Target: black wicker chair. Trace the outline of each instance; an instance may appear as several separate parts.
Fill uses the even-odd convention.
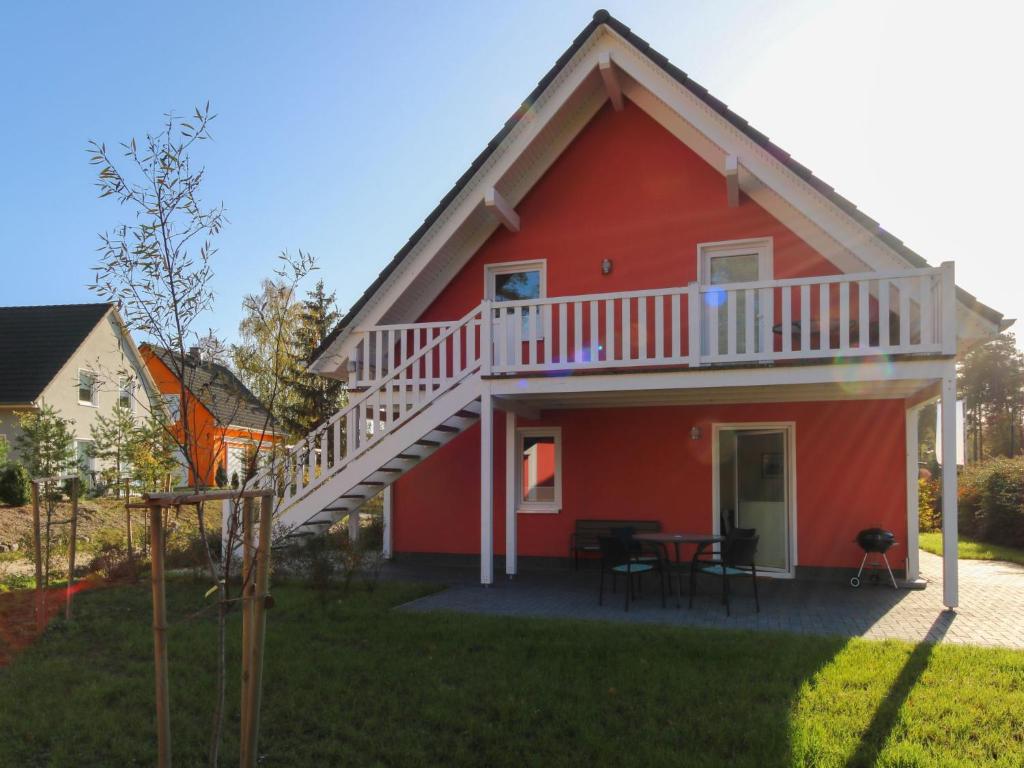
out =
[[[661,587],[662,607],[665,607],[665,588],[662,568],[660,562],[641,562],[632,554],[631,539],[626,539],[620,536],[610,536],[598,538],[601,554],[599,600],[599,605],[603,605],[603,592],[606,573],[610,573],[612,578],[612,591],[616,591],[617,576],[622,575],[626,576],[625,601],[625,611],[629,610],[630,602],[635,599],[634,590],[634,576],[637,582],[636,587],[642,594],[642,578],[644,574],[653,573],[658,575]]]

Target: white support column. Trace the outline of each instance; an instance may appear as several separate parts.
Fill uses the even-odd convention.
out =
[[[391,559],[393,555],[392,527],[393,509],[393,486],[389,485],[383,490],[383,509],[382,516],[383,520],[382,543],[382,556],[386,559]]]
[[[906,567],[906,580],[911,581],[919,577],[919,544],[918,540],[919,522],[919,505],[918,426],[921,407],[916,406],[906,410],[906,502],[907,506]]]
[[[359,540],[360,532],[360,526],[361,516],[359,510],[354,510],[349,512],[348,521],[348,533],[350,542],[354,543]]]
[[[493,583],[493,439],[493,405],[490,390],[485,390],[481,396],[480,443],[480,567],[481,584],[487,586]]]
[[[517,462],[516,441],[516,414],[510,410],[505,412],[505,528],[505,563],[506,575],[512,579],[517,573],[517,514],[516,510],[517,492],[516,466]]]
[[[941,395],[942,440],[941,449],[942,479],[942,530],[943,552],[943,602],[948,609],[956,608],[958,604],[958,531],[957,486],[956,425],[956,378],[955,363],[951,361],[949,365],[949,372],[943,377]]]

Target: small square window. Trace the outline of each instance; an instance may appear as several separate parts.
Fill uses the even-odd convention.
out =
[[[118,405],[123,408],[130,411],[134,411],[134,381],[130,378],[122,377],[119,382],[119,386]]]
[[[520,512],[558,512],[562,504],[561,458],[561,431],[557,428],[530,428],[517,431],[518,456],[517,503]]]
[[[80,369],[78,386],[79,392],[79,404],[95,405],[96,387],[96,376],[91,372]]]
[[[487,268],[486,296],[497,305],[506,302],[528,301],[546,298],[545,261],[541,261],[520,262],[490,265]],[[522,319],[521,338],[525,340],[529,338],[530,306],[522,306],[518,311]],[[544,336],[544,323],[542,319],[534,332],[534,338],[541,340]],[[498,309],[496,315],[503,313],[515,314],[515,308],[509,308],[504,310]]]

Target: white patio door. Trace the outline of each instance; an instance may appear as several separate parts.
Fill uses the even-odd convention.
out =
[[[791,432],[787,427],[768,428],[722,428],[718,430],[718,461],[716,467],[717,505],[719,512],[715,528],[721,530],[722,526],[755,529],[759,538],[756,561],[758,569],[783,575],[792,575],[794,568],[793,544],[795,523],[791,501]]]
[[[705,354],[729,354],[729,329],[732,324],[736,354],[747,354],[760,351],[761,343],[759,331],[763,299],[761,290],[750,291],[751,304],[748,308],[746,292],[733,293],[731,310],[729,295],[725,290],[706,290],[703,294],[704,316],[702,322],[704,330],[703,346]],[[706,244],[699,246],[699,278],[701,285],[710,288],[715,286],[771,280],[773,271],[772,246],[770,239],[763,239]],[[748,323],[748,314],[752,316]]]

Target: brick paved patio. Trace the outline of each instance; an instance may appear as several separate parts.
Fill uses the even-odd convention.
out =
[[[842,583],[817,583],[801,581],[761,580],[761,613],[755,613],[749,582],[736,581],[730,618],[718,600],[717,583],[709,579],[692,610],[676,607],[672,597],[664,610],[653,579],[645,596],[624,613],[621,589],[617,597],[606,593],[605,606],[597,606],[598,575],[596,569],[575,573],[567,569],[526,570],[515,581],[500,580],[491,588],[480,587],[476,568],[438,567],[398,562],[388,565],[386,577],[425,580],[448,584],[448,589],[405,605],[401,610],[418,611],[441,610],[511,616],[554,617],[740,629],[752,629],[887,639],[963,643],[1024,648],[1024,567],[1004,562],[960,561],[960,609],[947,612],[942,605],[941,558],[921,551],[921,574],[929,583],[925,590],[898,590],[868,584],[856,590]]]

